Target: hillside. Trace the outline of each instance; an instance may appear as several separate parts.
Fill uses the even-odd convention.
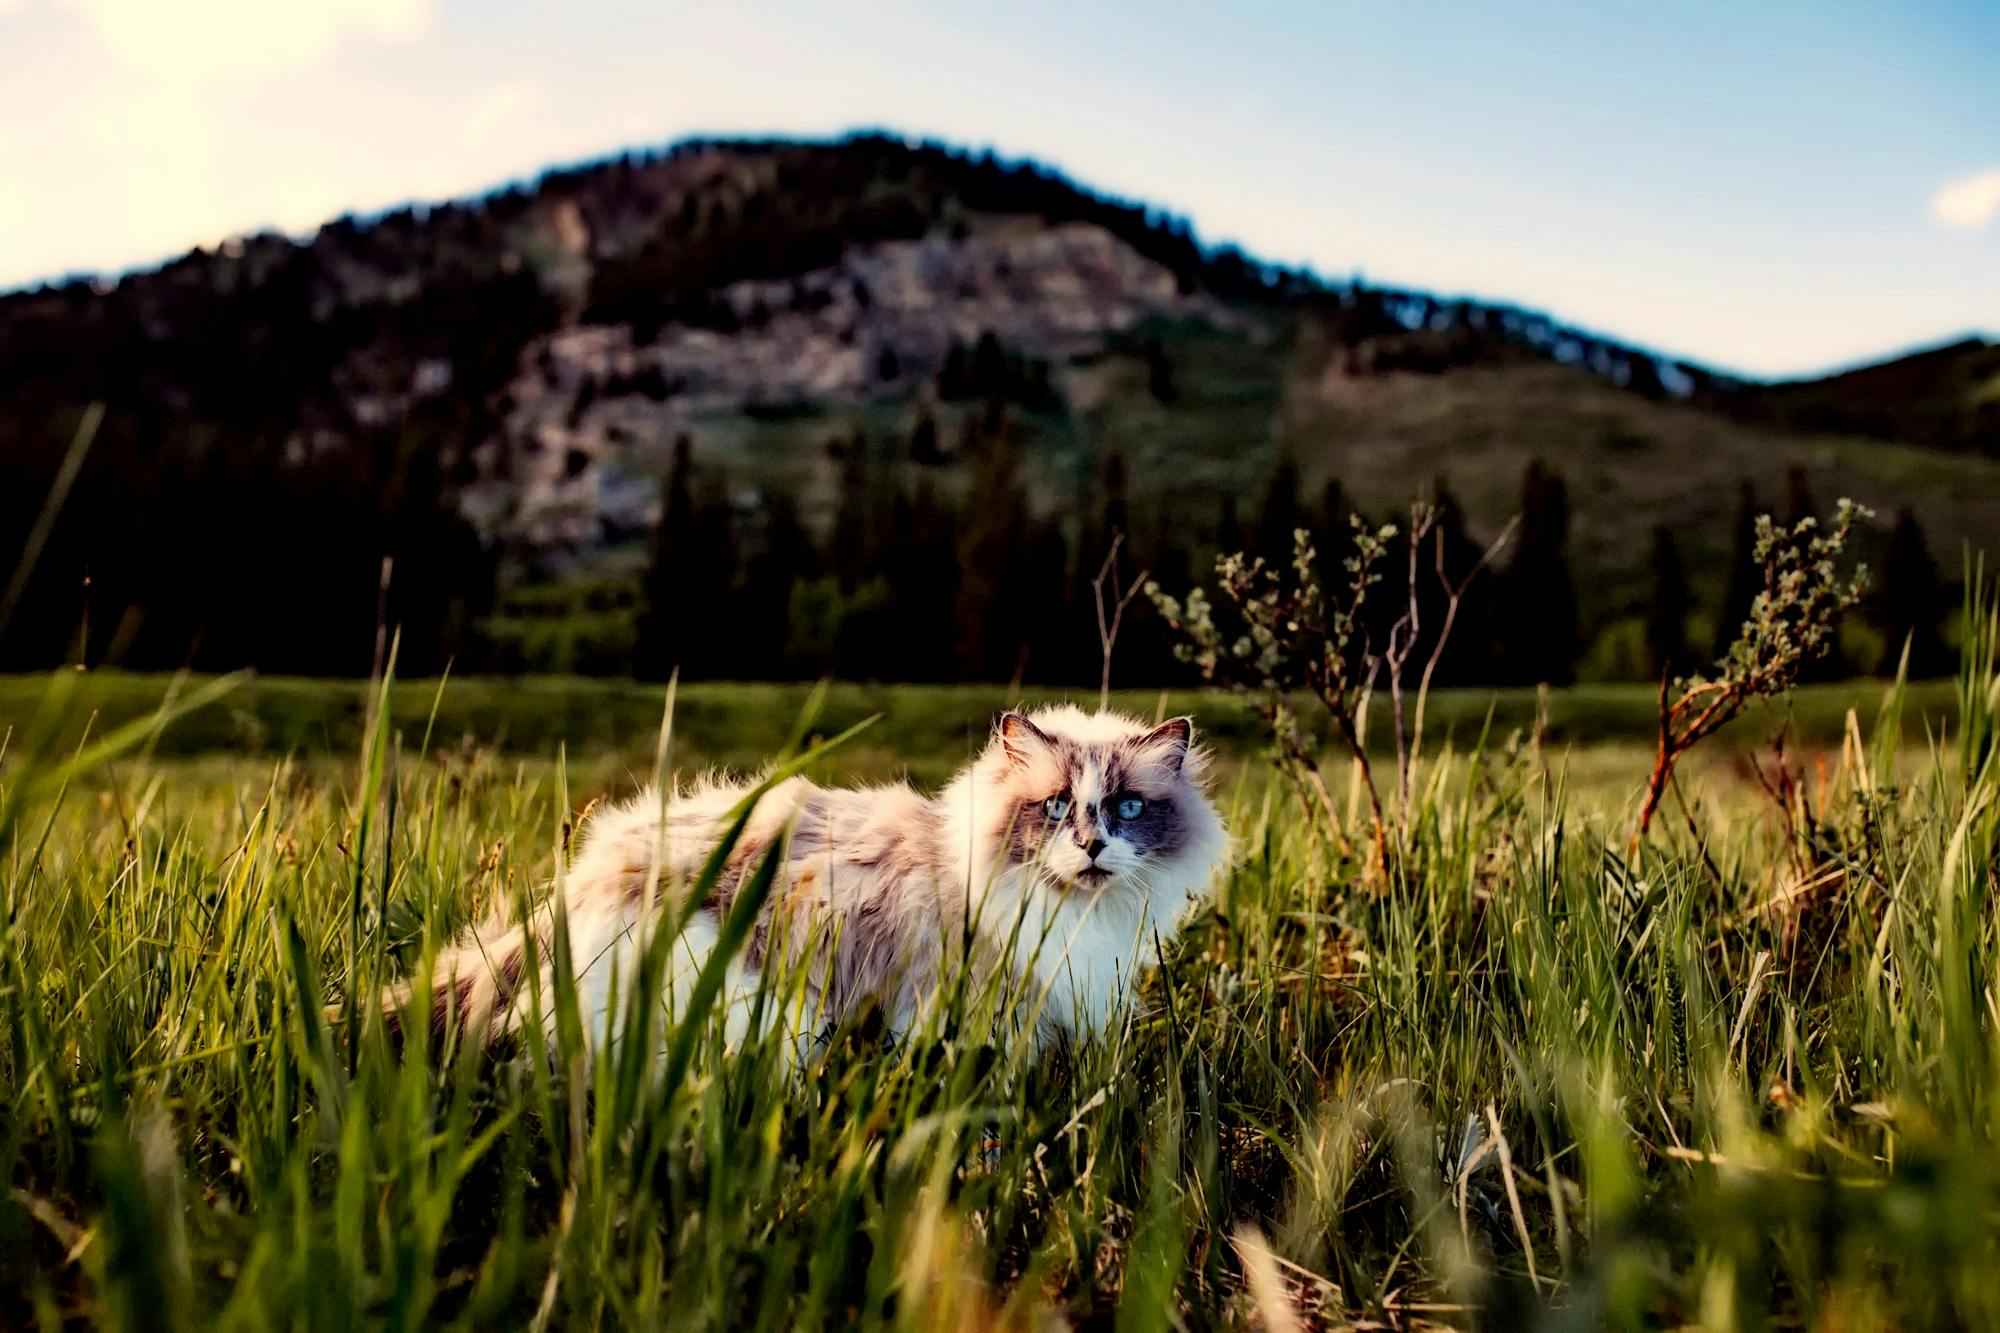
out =
[[[1842,432],[1917,443],[1950,450],[2000,454],[2000,346],[1975,337],[1818,379],[1746,387],[1728,400],[1732,411],[1746,420],[1808,430]]]
[[[1289,404],[1287,425],[1299,448],[1367,504],[1386,505],[1415,478],[1443,477],[1477,523],[1489,530],[1515,508],[1521,471],[1537,456],[1558,467],[1570,482],[1572,552],[1587,622],[1615,615],[1643,597],[1645,534],[1654,523],[1671,526],[1700,589],[1703,577],[1717,584],[1726,559],[1740,482],[1748,480],[1763,503],[1782,509],[1793,470],[1801,472],[1822,511],[1843,494],[1874,504],[1884,521],[1905,505],[1923,517],[1935,555],[1951,570],[1965,544],[1990,548],[2000,529],[2000,457],[1935,451],[1856,435],[1775,430],[1683,402],[1649,400],[1553,365],[1478,369],[1424,383],[1405,377],[1358,379],[1333,372],[1298,387]]]
[[[1107,520],[1099,478],[1122,458],[1121,526],[1150,551],[1195,569],[1252,514],[1280,458],[1296,465],[1307,508],[1335,481],[1352,504],[1387,511],[1442,479],[1462,502],[1475,536],[1503,523],[1531,458],[1567,476],[1585,641],[1635,609],[1651,527],[1677,528],[1702,615],[1713,611],[1741,479],[1774,504],[1786,485],[1920,513],[1940,555],[2000,530],[2000,463],[1991,438],[1994,348],[1975,343],[1811,384],[1755,386],[1568,328],[1536,312],[1323,280],[1200,246],[1186,223],[1081,188],[1041,168],[866,136],[833,144],[699,142],[576,168],[480,199],[330,223],[307,240],[256,236],[143,273],[0,296],[0,526],[25,533],[60,466],[84,403],[109,409],[0,658],[24,666],[84,652],[144,665],[239,664],[324,672],[365,670],[378,609],[403,625],[416,662],[579,666],[524,644],[544,621],[596,622],[611,646],[583,664],[610,670],[631,653],[669,460],[686,448],[702,511],[719,513],[740,558],[716,577],[739,580],[793,516],[851,595],[857,549],[886,550],[897,496],[962,510],[989,483],[994,440],[1019,453],[1021,549],[1048,527],[1038,576],[1075,582]],[[266,610],[262,624],[221,624],[214,593]],[[383,555],[399,561],[386,599],[378,592]]]

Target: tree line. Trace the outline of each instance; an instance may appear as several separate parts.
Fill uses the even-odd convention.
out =
[[[644,571],[632,583],[586,584],[508,619],[495,554],[457,513],[437,440],[464,423],[424,418],[378,438],[357,467],[349,451],[327,460],[232,450],[147,452],[131,424],[107,418],[91,453],[117,465],[84,470],[40,543],[0,633],[0,670],[64,663],[358,675],[373,666],[378,624],[400,629],[402,662],[410,672],[564,670],[660,678],[815,678],[1075,684],[1096,680],[1100,667],[1092,577],[1118,539],[1113,580],[1123,588],[1146,576],[1177,593],[1206,580],[1219,553],[1238,551],[1289,563],[1296,530],[1308,531],[1330,574],[1348,556],[1353,505],[1337,480],[1305,495],[1297,462],[1281,453],[1255,496],[1199,500],[1154,489],[1135,502],[1124,456],[1106,453],[1072,502],[1048,513],[1030,501],[1025,446],[1007,404],[996,395],[967,410],[955,446],[961,468],[934,468],[939,425],[923,411],[900,439],[853,431],[835,441],[840,477],[830,523],[808,523],[796,495],[774,486],[747,504],[682,436],[673,449]],[[1523,472],[1513,539],[1492,564],[1445,483],[1427,490],[1436,518],[1416,555],[1421,661],[1443,616],[1446,585],[1464,588],[1438,684],[1559,684],[1575,680],[1589,645],[1571,568],[1569,487],[1560,470],[1536,460]],[[1768,510],[1790,522],[1815,510],[1802,472],[1769,501],[1742,484],[1724,585],[1703,595],[1690,578],[1677,531],[1653,529],[1642,602],[1643,658],[1626,675],[1697,670],[1735,633],[1755,596],[1754,517]],[[1821,675],[1893,671],[1907,641],[1913,675],[1947,671],[1947,590],[1915,514],[1902,509],[1877,539],[1872,652],[1832,654]],[[1161,626],[1141,598],[1127,615],[1114,660],[1117,685],[1188,683]],[[25,553],[47,497],[26,487],[0,487],[0,536]],[[1403,544],[1383,564],[1397,585],[1371,602],[1370,634],[1379,645],[1401,609],[1411,554]],[[564,657],[522,645],[521,624],[595,636],[589,651]]]
[[[1178,594],[1207,578],[1219,554],[1238,550],[1281,566],[1293,560],[1295,532],[1307,531],[1330,578],[1350,555],[1355,511],[1338,480],[1307,497],[1294,459],[1282,454],[1247,508],[1232,495],[1204,508],[1170,496],[1134,504],[1123,455],[1109,452],[1070,511],[1039,515],[1028,501],[1021,444],[1000,404],[990,402],[964,433],[971,480],[956,501],[918,461],[937,427],[923,415],[901,445],[856,432],[839,443],[842,473],[835,517],[822,541],[801,520],[794,496],[775,488],[749,513],[733,508],[717,475],[705,475],[682,436],[663,486],[662,515],[645,573],[629,667],[641,677],[837,677],[894,681],[1013,681],[1074,685],[1098,676],[1097,599],[1091,580],[1110,553],[1111,584],[1128,589],[1147,577]],[[1419,611],[1415,659],[1428,661],[1452,588],[1461,592],[1436,678],[1440,685],[1572,683],[1589,644],[1571,571],[1568,484],[1559,470],[1537,459],[1524,470],[1512,538],[1493,560],[1442,480],[1425,493],[1434,515],[1413,562],[1405,530],[1390,541],[1387,588],[1368,605],[1368,636],[1381,646],[1414,589]],[[1793,523],[1814,509],[1802,472],[1791,472],[1780,501],[1769,505],[1743,482],[1724,585],[1698,599],[1673,528],[1653,528],[1643,601],[1631,610],[1643,623],[1646,678],[1697,671],[1722,652],[1749,614],[1756,593],[1755,516],[1768,511]],[[1880,648],[1863,658],[1837,648],[1817,670],[1820,676],[1894,672],[1906,641],[1914,676],[1947,672],[1946,589],[1917,518],[1907,507],[1896,514],[1881,542],[1876,590],[1867,607]],[[1115,652],[1113,679],[1125,687],[1190,683],[1161,625],[1142,598],[1130,609]],[[1701,602],[1715,608],[1704,623],[1694,614]]]

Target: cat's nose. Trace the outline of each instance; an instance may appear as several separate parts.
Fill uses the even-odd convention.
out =
[[[1093,838],[1087,845],[1085,849],[1090,860],[1095,861],[1108,844],[1101,838]]]

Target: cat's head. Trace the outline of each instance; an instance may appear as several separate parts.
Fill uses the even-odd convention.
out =
[[[1205,755],[1195,744],[1191,720],[1180,717],[1155,725],[1108,712],[1086,713],[1070,705],[1028,713],[1008,712],[1001,717],[978,769],[989,809],[1002,819],[995,859],[1000,866],[1030,866],[1067,892],[1096,893],[1115,886],[1190,891],[1204,882],[1223,845],[1222,825],[1204,791]]]

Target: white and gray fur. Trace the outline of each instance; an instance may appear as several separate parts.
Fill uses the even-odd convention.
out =
[[[609,1038],[631,1006],[627,988],[661,923],[677,923],[661,988],[670,1013],[682,1010],[734,900],[775,846],[783,862],[748,943],[730,965],[723,996],[726,1039],[735,1043],[748,1030],[761,969],[794,960],[805,970],[799,1010],[780,1020],[801,1037],[877,1002],[893,1032],[906,1031],[957,967],[1002,968],[1011,1017],[1040,1041],[1095,1033],[1115,1018],[1159,940],[1204,892],[1226,849],[1226,833],[1204,790],[1206,761],[1184,717],[1158,725],[1063,706],[1002,716],[984,752],[934,797],[904,785],[832,790],[796,777],[777,784],[758,801],[711,894],[687,913],[687,892],[754,783],[709,782],[664,800],[651,789],[587,821],[578,853],[533,923],[533,950],[522,926],[494,920],[437,957],[428,988],[432,1022],[491,1035],[517,1029],[536,1011],[553,1032],[554,990],[549,961],[553,902],[564,907],[583,1023],[592,1041]],[[399,1012],[411,997],[407,986],[389,998]]]

